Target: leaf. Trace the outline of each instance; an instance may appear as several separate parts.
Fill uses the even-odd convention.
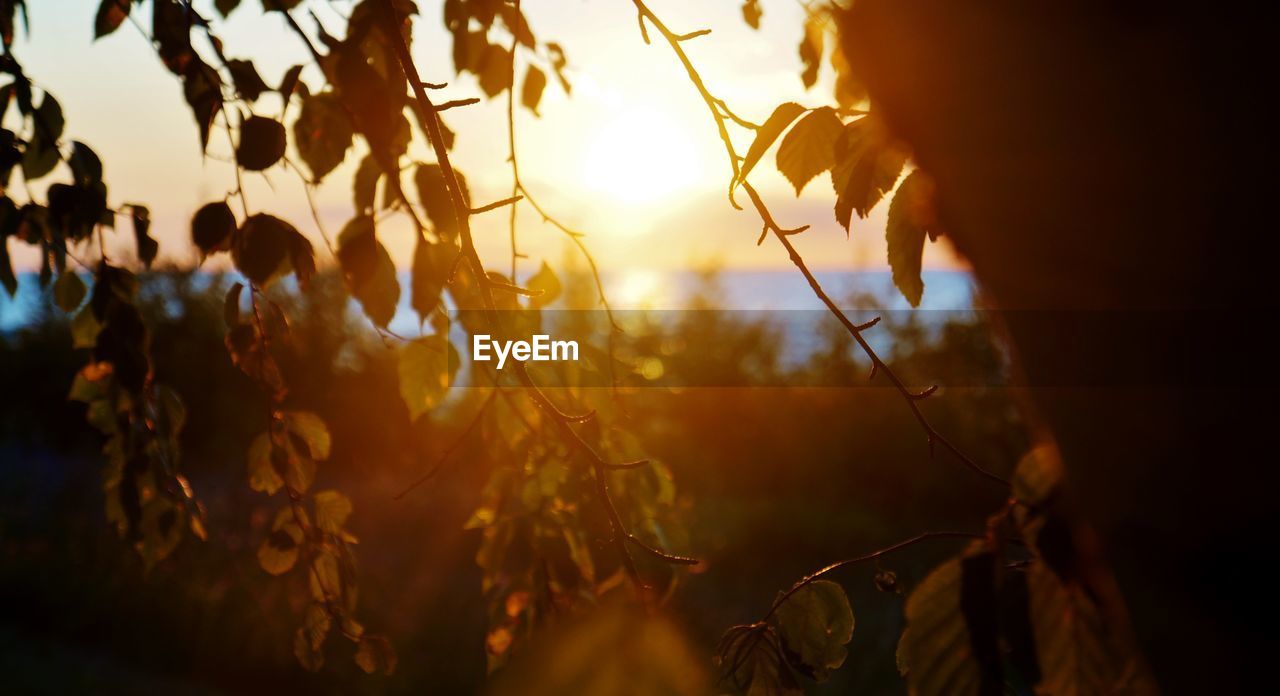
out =
[[[763,623],[751,626],[736,626],[728,630],[721,639],[716,651],[715,661],[720,669],[723,683],[735,692],[752,696],[800,696],[803,692],[785,659],[779,639],[772,627]]]
[[[1034,507],[1041,506],[1059,492],[1062,484],[1063,466],[1056,448],[1050,445],[1038,445],[1028,452],[1020,459],[1016,467],[1012,481],[1013,497],[1020,503]]]
[[[318,416],[311,412],[299,411],[287,411],[282,414],[284,426],[287,431],[297,436],[307,446],[310,456],[318,460],[325,460],[329,458],[331,447],[331,435],[325,422]]]
[[[874,207],[895,185],[906,163],[906,154],[890,144],[879,119],[873,116],[866,116],[848,124],[836,144],[836,165],[832,172],[833,186],[837,195],[835,210],[837,220],[848,232],[852,214],[856,212],[860,218],[865,218]]]
[[[304,633],[308,647],[319,654],[332,626],[332,617],[324,605],[319,603],[311,603],[306,609],[301,629]]]
[[[759,29],[762,15],[762,9],[760,8],[758,0],[745,0],[741,8],[742,13],[745,23],[753,29]]]
[[[192,54],[192,58],[188,61],[184,73],[184,96],[192,110],[199,131],[202,153],[207,149],[210,129],[216,115],[222,107],[221,79],[216,71],[202,60]]]
[[[793,102],[787,102],[778,106],[757,132],[755,139],[749,148],[741,166],[738,182],[744,182],[750,172],[773,143],[793,121],[805,112],[805,108]]]
[[[919,305],[924,288],[921,278],[922,255],[927,229],[921,224],[922,216],[920,209],[928,204],[929,185],[923,174],[911,172],[899,187],[890,205],[886,230],[888,261],[891,268],[894,284],[914,308]]]
[[[411,306],[423,322],[441,303],[441,294],[446,285],[455,260],[460,252],[456,246],[449,242],[431,242],[420,238],[415,249],[412,271]]]
[[[101,182],[103,175],[103,168],[101,160],[90,147],[78,141],[73,141],[71,155],[68,161],[76,183],[81,186],[90,186]]]
[[[61,273],[53,288],[53,292],[56,304],[65,312],[70,312],[80,306],[87,292],[86,286],[76,273],[69,271]]]
[[[250,488],[273,496],[283,486],[284,482],[276,468],[273,459],[275,449],[268,433],[262,433],[253,440],[248,451],[248,471]]]
[[[265,287],[277,278],[289,272],[293,266],[293,253],[301,236],[291,224],[268,214],[257,214],[248,218],[233,237],[232,248],[232,257],[237,269],[258,287]]]
[[[398,368],[401,395],[409,411],[411,420],[415,420],[425,412],[437,406],[443,399],[458,368],[460,362],[457,352],[446,337],[439,335],[432,335],[408,342],[399,349]]]
[[[375,203],[378,180],[383,176],[383,172],[375,157],[370,153],[362,159],[353,179],[353,201],[357,214],[367,214],[371,212]]]
[[[300,83],[300,76],[304,66],[299,63],[289,68],[285,73],[277,89],[281,96],[282,103],[287,104]]]
[[[130,206],[131,216],[134,232],[137,256],[146,268],[150,268],[158,253],[158,242],[149,235],[150,221],[149,209],[145,206],[135,204]]]
[[[352,512],[353,507],[349,499],[341,493],[333,490],[319,491],[314,496],[314,502],[316,514],[316,525],[323,531],[336,535],[342,532],[347,519]]]
[[[323,666],[323,653],[310,645],[308,634],[305,627],[299,627],[295,633],[294,644],[294,654],[300,665],[305,669],[312,672],[318,672]]]
[[[95,19],[94,36],[95,40],[112,33],[127,19],[131,4],[134,0],[102,0]]]
[[[71,324],[71,332],[73,340],[73,347],[78,349],[93,348],[96,344],[97,338],[102,326],[94,315],[91,306],[85,306],[73,318]]]
[[[257,554],[259,564],[265,572],[276,576],[284,574],[294,567],[299,555],[299,546],[302,542],[304,537],[301,528],[293,522],[289,522],[273,530],[262,543],[259,547]]]
[[[843,131],[844,125],[831,107],[821,107],[811,112],[797,123],[786,135],[779,146],[776,156],[777,169],[794,185],[797,197],[808,182],[818,175],[832,168],[835,164],[835,143]]]
[[[240,298],[244,288],[243,283],[237,282],[230,287],[224,301],[224,320],[226,325],[229,329],[240,325]]]
[[[366,314],[376,326],[386,327],[394,316],[400,295],[400,289],[393,262],[385,248],[376,238],[373,218],[368,215],[360,215],[351,220],[340,233],[337,240],[337,257],[352,294],[361,304]]]
[[[243,99],[252,102],[257,100],[263,92],[269,91],[269,87],[263,80],[253,64],[250,60],[235,59],[226,60],[226,65],[231,74],[233,83],[236,91]]]
[[[805,668],[819,681],[826,679],[830,671],[843,665],[847,652],[845,646],[851,638],[854,627],[854,617],[846,595],[840,584],[820,579],[793,593],[777,610],[778,628],[783,643],[790,652],[796,654]]]
[[[527,289],[535,291],[541,291],[541,294],[530,297],[530,304],[535,308],[545,307],[555,301],[561,293],[561,284],[553,271],[544,261],[541,265],[539,271],[527,281]]]
[[[564,72],[567,67],[567,59],[561,45],[555,42],[548,42],[545,46],[550,57],[553,69],[562,88],[567,95],[571,93],[571,86],[566,77]]]
[[[443,240],[454,240],[458,234],[458,225],[449,193],[446,186],[442,170],[438,164],[420,164],[415,172],[414,180],[418,192],[420,204],[424,207],[437,235]],[[454,173],[463,194],[464,201],[469,201],[466,180],[456,169]]]
[[[63,131],[65,122],[60,104],[52,95],[46,92],[40,105],[33,114],[34,130],[23,156],[22,165],[24,178],[33,181],[50,173],[60,160],[57,142]]]
[[[224,201],[207,203],[199,209],[192,218],[191,227],[192,241],[200,251],[203,257],[218,251],[224,251],[230,249],[231,242],[237,228],[236,219],[229,205]]]
[[[906,626],[899,641],[897,654],[899,671],[906,677],[910,693],[922,696],[944,695],[967,696],[978,694],[981,677],[977,662],[972,657],[969,632],[960,607],[962,574],[960,559],[954,558],[944,563],[930,573],[908,597],[905,608]]]
[[[330,552],[320,552],[314,558],[311,565],[311,571],[308,575],[311,593],[314,599],[321,602],[336,601],[343,598],[343,592],[342,577],[338,559]]]
[[[295,148],[312,173],[313,180],[318,182],[345,159],[346,151],[352,146],[353,134],[352,124],[338,96],[332,92],[307,96],[303,101],[301,114],[294,125]]]
[[[513,80],[511,53],[508,49],[496,44],[490,44],[486,47],[483,62],[483,68],[479,73],[479,84],[483,92],[491,99],[512,86]]]
[[[381,636],[365,636],[360,639],[354,658],[358,666],[367,673],[381,672],[388,675],[394,673],[397,663],[397,656],[389,640]]]
[[[521,104],[532,112],[539,117],[538,106],[547,83],[546,74],[540,69],[533,65],[528,65],[521,93]]]
[[[220,15],[224,18],[228,17],[232,11],[236,9],[240,4],[242,0],[214,0],[214,4]]]
[[[292,496],[306,492],[314,482],[317,468],[315,460],[310,453],[299,448],[299,444],[307,446],[305,441],[299,442],[301,438],[286,434],[284,438],[284,445],[273,449],[273,464],[281,473],[284,483]]]
[[[241,123],[236,153],[237,163],[247,171],[262,171],[273,165],[283,157],[286,149],[286,137],[284,127],[276,120],[259,116],[253,116]]]
[[[1036,693],[1073,695],[1077,696],[1123,693],[1120,682],[1126,671],[1135,670],[1136,652],[1119,641],[1113,626],[1109,626],[1102,609],[1092,600],[1084,588],[1075,583],[1063,583],[1045,563],[1032,563],[1029,569],[1030,614],[1042,679]]]
[[[530,49],[536,49],[536,40],[529,26],[525,15],[514,6],[502,3],[498,8],[498,13],[504,24],[520,44]]]
[[[814,11],[808,14],[804,26],[804,34],[798,48],[799,56],[804,68],[801,74],[801,79],[806,89],[810,88],[816,83],[820,67],[824,46],[826,17],[824,13]]]

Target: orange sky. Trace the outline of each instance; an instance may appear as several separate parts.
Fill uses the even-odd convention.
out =
[[[522,4],[537,37],[562,42],[569,57],[574,94],[567,98],[553,82],[545,92],[540,118],[519,109],[517,131],[522,177],[544,206],[569,225],[588,233],[588,243],[602,267],[679,268],[716,262],[726,268],[782,268],[789,263],[777,244],[754,245],[760,226],[753,211],[734,211],[726,200],[727,162],[709,115],[667,46],[645,45],[638,34],[633,6],[625,0],[532,0]],[[189,216],[201,203],[220,198],[234,186],[224,134],[212,134],[209,158],[201,159],[196,130],[177,81],[160,64],[140,32],[128,24],[95,44],[91,33],[97,0],[31,2],[32,37],[21,37],[15,50],[33,80],[56,93],[68,118],[66,138],[85,140],[103,156],[112,205],[136,201],[151,206],[162,257],[187,262],[195,256],[186,240]],[[749,120],[762,121],[778,102],[790,100],[813,106],[827,101],[826,89],[802,90],[795,47],[801,34],[802,8],[793,0],[766,1],[762,30],[753,32],[742,22],[737,2],[654,0],[648,4],[677,32],[711,26],[714,33],[685,44],[711,90]],[[814,268],[886,268],[883,235],[885,204],[855,225],[848,241],[831,214],[834,197],[826,175],[814,181],[800,198],[773,168],[771,154],[751,176],[783,226],[813,225],[810,231],[793,239]],[[505,98],[446,114],[458,137],[453,153],[479,203],[509,196],[510,180],[506,161]],[[279,17],[262,15],[255,0],[247,0],[218,30],[230,58],[252,58],[266,81],[275,85],[289,65],[306,62],[303,48]],[[418,0],[426,19],[417,21],[414,52],[425,80],[451,82],[443,98],[456,99],[482,95],[471,76],[455,78],[438,0]],[[326,256],[297,176],[279,166],[245,181],[250,207],[289,219],[316,242],[323,264]],[[347,163],[327,177],[317,194],[323,224],[332,237],[351,214],[350,179],[357,157],[349,152]],[[563,238],[522,206],[520,239],[530,273],[542,257],[555,264],[565,253]],[[478,245],[490,266],[508,267],[506,213],[491,213],[475,220]],[[378,234],[400,263],[407,263],[414,235],[401,216],[386,222]],[[924,265],[938,269],[958,266],[947,246],[927,245]],[[328,2],[310,1],[317,14],[335,31],[344,23]],[[279,98],[270,93],[258,100],[257,113],[278,116]],[[315,89],[322,83],[317,70],[309,67],[303,77]],[[14,247],[16,264],[31,265],[31,253]],[[420,138],[409,155],[430,160]],[[149,24],[149,10],[134,10],[143,25]],[[121,233],[122,249],[132,245]]]

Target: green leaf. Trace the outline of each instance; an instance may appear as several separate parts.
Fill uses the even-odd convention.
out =
[[[251,489],[273,495],[283,486],[284,482],[276,468],[273,458],[275,450],[268,433],[262,433],[253,440],[249,448],[247,461],[248,467],[249,482]]]
[[[356,663],[364,671],[370,674],[378,672],[388,675],[393,673],[397,665],[397,656],[394,649],[389,640],[381,636],[368,635],[361,638],[358,644],[355,656]]]
[[[314,497],[316,524],[321,530],[331,534],[339,534],[342,530],[353,509],[351,502],[346,496],[339,492],[331,490],[317,492]]]
[[[944,563],[929,574],[909,596],[905,608],[906,627],[899,641],[897,657],[899,670],[906,677],[910,693],[922,696],[944,695],[969,696],[979,694],[981,674],[970,647],[970,637],[961,608],[962,575],[961,560],[956,558]]]
[[[225,63],[231,74],[236,92],[244,99],[251,102],[256,101],[262,93],[270,90],[269,86],[265,83],[250,60],[236,59],[230,59]]]
[[[821,107],[811,112],[797,123],[784,137],[777,151],[776,159],[778,170],[791,182],[799,196],[805,185],[816,176],[832,168],[835,163],[835,143],[843,131],[843,123],[831,107]]]
[[[801,662],[816,679],[825,681],[830,671],[843,665],[847,652],[845,646],[851,638],[854,627],[854,616],[846,595],[840,585],[826,580],[818,580],[800,589],[778,608],[777,614],[779,633],[787,649],[798,656]]]
[[[535,308],[544,307],[554,302],[559,296],[561,292],[561,285],[555,273],[544,261],[541,265],[539,271],[527,281],[527,289],[535,291],[541,291],[541,294],[530,297],[530,304]]]
[[[325,422],[314,413],[302,411],[287,411],[282,414],[285,429],[300,438],[306,446],[311,457],[318,460],[325,460],[329,458],[331,447],[331,435]]]
[[[745,155],[738,178],[738,182],[743,182],[754,167],[773,143],[793,121],[805,112],[805,108],[793,102],[787,102],[778,106],[757,132],[755,139]]]
[[[444,336],[432,335],[406,343],[399,350],[398,371],[401,395],[409,410],[411,420],[415,420],[424,413],[438,405],[446,394],[460,363],[456,350]]]
[[[923,223],[924,216],[919,210],[924,206],[929,205],[927,180],[916,170],[908,175],[899,187],[890,204],[886,229],[888,261],[891,268],[894,284],[913,307],[918,306],[924,289],[921,274],[923,248],[928,231]]]
[[[237,163],[247,171],[262,171],[273,165],[283,157],[286,149],[286,137],[284,127],[276,120],[259,116],[253,116],[241,123],[236,153]]]
[[[521,104],[532,112],[539,117],[538,106],[547,83],[547,78],[544,72],[534,65],[529,65],[524,80],[521,95]]]
[[[359,215],[351,220],[340,233],[337,240],[337,257],[352,294],[361,304],[366,314],[376,326],[386,327],[394,316],[400,295],[400,287],[396,277],[394,264],[385,248],[376,238],[374,220],[370,215]]]
[[[53,292],[56,304],[65,312],[70,312],[79,307],[86,295],[87,289],[84,283],[77,274],[71,271],[67,271],[60,274],[53,288]]]
[[[191,225],[192,240],[203,256],[219,251],[228,250],[237,228],[236,219],[229,205],[224,200],[206,204],[199,209],[192,218]]]
[[[313,180],[317,182],[344,161],[347,150],[352,146],[353,126],[338,96],[332,92],[307,96],[303,101],[301,114],[294,125],[295,145],[299,154],[312,173]]]
[[[101,0],[95,21],[94,34],[95,40],[112,33],[127,19],[131,4],[134,0]]]

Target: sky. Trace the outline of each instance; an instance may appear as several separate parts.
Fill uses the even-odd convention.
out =
[[[672,269],[715,265],[727,269],[770,269],[790,266],[785,252],[772,239],[757,247],[760,224],[753,210],[733,210],[725,195],[729,166],[709,113],[668,46],[659,41],[647,46],[639,35],[634,7],[626,0],[525,0],[522,7],[538,40],[558,40],[568,56],[572,95],[567,95],[551,80],[537,116],[517,109],[517,144],[522,180],[548,212],[587,235],[586,243],[603,268]],[[196,127],[182,96],[181,82],[165,70],[140,31],[129,24],[95,42],[91,33],[98,0],[30,1],[31,36],[20,35],[14,50],[32,80],[56,94],[68,119],[64,142],[82,139],[102,155],[111,205],[148,204],[163,258],[187,264],[197,259],[188,241],[190,215],[204,202],[221,199],[235,184],[225,134],[213,132],[208,157],[201,157]],[[738,0],[650,0],[647,4],[676,32],[712,28],[712,33],[683,44],[711,90],[745,118],[761,123],[778,103],[790,100],[814,107],[829,101],[830,89],[803,90],[797,48],[804,14],[798,0],[765,0],[761,30],[755,32],[743,23]],[[887,269],[883,234],[887,204],[881,204],[867,220],[856,220],[848,237],[833,218],[834,195],[826,174],[812,182],[800,198],[774,168],[771,153],[750,176],[783,227],[813,226],[793,241],[812,266],[821,269]],[[504,97],[445,113],[458,137],[450,157],[467,178],[476,203],[506,198],[510,193]],[[230,58],[251,58],[267,83],[275,86],[290,65],[308,62],[304,47],[277,15],[261,13],[258,0],[248,0],[216,29]],[[415,22],[413,54],[425,81],[450,83],[439,99],[484,97],[472,75],[454,76],[448,35],[441,26],[441,0],[418,0],[424,17]],[[298,176],[278,166],[261,175],[250,174],[245,183],[250,208],[290,220],[315,243],[322,265],[329,259]],[[562,235],[524,205],[520,210],[521,276],[535,272],[541,260],[560,263],[570,251]],[[359,157],[355,149],[314,193],[322,227],[332,238],[353,213],[349,181]],[[479,216],[473,222],[478,247],[488,266],[509,267],[507,216],[504,210]],[[402,267],[410,262],[414,232],[403,215],[382,223],[378,234]],[[323,22],[338,34],[349,3],[306,0]],[[926,268],[957,268],[960,264],[946,244],[933,244],[926,247]],[[278,117],[281,104],[276,94],[266,94],[253,108],[260,115]],[[34,265],[34,255],[21,244],[13,249],[16,265]],[[309,65],[302,77],[315,91],[323,84],[319,71]],[[433,159],[418,136],[409,157]],[[149,4],[133,11],[142,26],[150,25]],[[131,249],[130,235],[119,233],[112,246]],[[208,16],[216,16],[211,0],[195,3]],[[751,137],[744,130],[737,145],[744,152]]]

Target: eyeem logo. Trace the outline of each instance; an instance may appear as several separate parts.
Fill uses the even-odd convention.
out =
[[[484,362],[492,360],[496,354],[497,369],[502,369],[508,357],[521,361],[578,361],[578,343],[572,340],[564,341],[552,341],[548,335],[536,334],[532,337],[532,341],[493,341],[489,335],[477,334],[473,336],[472,360]]]

